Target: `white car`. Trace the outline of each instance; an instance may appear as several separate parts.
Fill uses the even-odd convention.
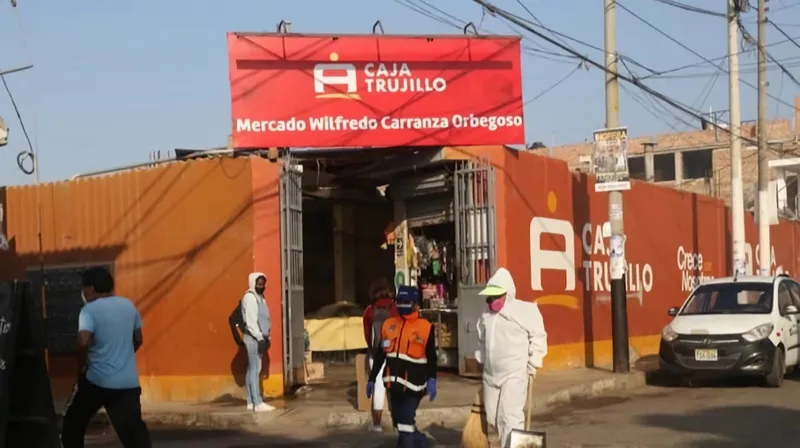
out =
[[[668,311],[673,320],[662,330],[659,357],[661,371],[676,375],[689,375],[697,373],[762,377],[767,387],[782,387],[785,374],[798,365],[800,344],[800,284],[786,275],[776,277],[742,276],[716,279],[696,287],[681,307],[673,307]]]

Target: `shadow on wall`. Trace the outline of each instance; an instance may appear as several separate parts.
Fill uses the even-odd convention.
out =
[[[246,198],[230,216],[210,235],[204,238],[190,249],[174,255],[145,261],[120,265],[120,269],[132,269],[143,268],[149,265],[174,262],[174,266],[164,272],[160,278],[150,283],[150,288],[137,298],[137,304],[143,317],[147,315],[159,301],[169,296],[182,280],[187,271],[194,266],[198,258],[229,229],[257,204],[278,197],[278,179],[270,184],[254,192],[252,198]],[[228,275],[230,268],[251,250],[253,246],[248,246],[233,254],[230,254],[230,258],[215,268],[217,274],[205,279],[200,291],[206,290],[224,276]],[[246,276],[241,280],[242,288],[230,292],[232,297],[239,299],[246,289]],[[184,308],[175,313],[178,317],[182,315],[200,298],[195,296],[192,300],[187,300]],[[263,233],[252,243],[257,244],[259,240],[268,238],[279,232],[279,227],[271,233]],[[151,344],[156,345],[165,333],[153,335]],[[183,201],[193,188],[191,186],[188,193],[176,201],[178,203]],[[275,315],[280,310],[270,310]],[[165,219],[159,216],[158,221]]]
[[[165,302],[170,302],[169,319],[157,312],[157,328],[150,332],[142,353],[146,359],[148,352],[175,333],[170,328],[180,329],[189,325],[182,317],[201,300],[209,301],[210,290],[219,296],[222,286],[234,285],[223,296],[214,298],[226,313],[240,299],[246,288],[246,273],[241,273],[258,241],[278,237],[279,227],[258,230],[257,235],[241,233],[253,231],[248,217],[259,204],[278,200],[278,178],[254,190],[250,177],[252,160],[221,159],[178,163],[159,169],[127,172],[109,176],[40,186],[43,208],[43,238],[46,251],[41,257],[36,249],[36,229],[28,228],[31,222],[35,223],[36,211],[24,210],[34,196],[32,191],[14,191],[15,213],[13,232],[26,234],[20,241],[12,241],[10,252],[0,252],[0,277],[22,277],[26,268],[37,268],[43,261],[44,265],[113,263],[115,274],[126,289],[133,288],[132,296],[145,322]],[[245,353],[240,349],[230,362],[238,384],[242,382]],[[95,222],[89,215],[88,202],[109,204]],[[222,188],[231,189],[227,200],[210,200],[209,194]],[[89,249],[59,251],[64,245],[81,246]],[[25,240],[25,254],[17,254],[18,243]],[[166,241],[172,231],[188,233]],[[6,189],[0,187],[0,200],[5,204]],[[179,360],[171,359],[168,363],[180,367]],[[156,360],[147,360],[145,364],[151,369]],[[228,315],[221,313],[211,319],[224,319]],[[64,372],[65,376],[73,377],[74,369]],[[10,223],[7,208],[4,227]],[[280,309],[272,310],[273,316],[280,316]],[[224,344],[236,344],[225,337]],[[59,376],[60,367],[50,375]],[[200,333],[207,333],[209,329],[199,328]],[[231,277],[233,267],[238,278]],[[221,373],[227,370],[224,360]],[[215,207],[206,212],[203,207]],[[264,374],[269,372],[267,363]]]
[[[639,417],[640,424],[651,427],[662,428],[677,432],[690,433],[704,437],[706,439],[683,443],[682,448],[702,448],[723,447],[730,448],[790,446],[795,443],[784,439],[788,433],[800,434],[798,423],[800,419],[800,411],[775,406],[753,405],[706,409],[683,415],[661,414],[650,414]],[[781,429],[773,432],[772,428]]]

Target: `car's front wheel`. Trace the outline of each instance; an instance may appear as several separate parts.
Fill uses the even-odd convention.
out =
[[[786,373],[785,353],[780,347],[776,347],[773,359],[773,363],[771,371],[765,378],[765,386],[773,388],[778,388],[782,386],[784,381],[784,377]]]

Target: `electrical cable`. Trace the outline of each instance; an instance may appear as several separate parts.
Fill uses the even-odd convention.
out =
[[[648,75],[640,78],[640,80],[656,77],[662,77],[667,78],[664,75],[684,70],[701,66],[707,64],[704,60],[703,62],[694,63],[681,66],[675,68],[662,71],[660,73],[652,75]],[[787,39],[785,40],[775,42],[765,45],[765,48],[771,47],[783,44],[790,41]],[[709,60],[713,61],[717,61],[729,57],[726,55],[718,57],[716,57]],[[742,55],[750,52],[743,50],[734,54],[738,55]],[[799,37],[794,38],[798,39]]]
[[[563,77],[556,82],[539,93],[532,98],[524,102],[522,106],[526,106],[531,103],[532,103],[551,91],[553,90],[566,81],[571,77],[579,70],[585,66],[581,61],[572,71],[569,72]]]
[[[673,0],[653,0],[659,3],[685,10],[691,12],[712,16],[726,18],[727,16],[726,14],[697,7],[689,5]]]
[[[17,156],[17,165],[20,170],[27,175],[31,175],[34,174],[36,167],[36,157],[32,142],[28,132],[16,101],[4,76],[0,74],[0,78],[20,124],[20,127],[27,142],[29,150],[20,152]],[[29,169],[25,167],[25,163],[29,158],[31,162],[31,168]]]
[[[793,38],[788,35],[779,25],[767,18],[768,19],[765,19],[767,23],[771,24],[775,29],[787,39],[795,46],[800,49],[800,44]]]
[[[641,22],[672,42],[701,59],[708,64],[721,68],[722,66],[716,64],[701,54],[684,44],[661,29],[655,25],[634,12],[617,0],[616,5]],[[758,87],[744,80],[740,79],[740,83],[753,89],[758,91]],[[783,102],[783,100],[767,93],[768,97],[776,101]],[[725,73],[729,73],[729,70],[722,69]],[[718,73],[716,69],[714,73]],[[784,104],[790,104],[785,102],[784,102]]]
[[[543,22],[535,15],[531,9],[520,0],[516,0],[519,5],[531,16],[536,23],[543,27],[545,26]],[[551,33],[554,37],[569,48],[571,47],[565,40],[561,39],[555,34]]]
[[[770,60],[778,66],[785,75],[797,85],[800,86],[800,81],[779,61],[770,54],[766,49],[767,48],[760,46],[758,42],[749,32],[743,24],[739,20],[738,27],[743,36],[743,39],[749,42],[761,51],[763,52],[766,58]]]
[[[445,12],[446,16],[437,15],[436,12],[426,9],[424,5],[418,5],[413,3],[414,0],[392,0],[398,4],[435,21],[441,24],[461,30],[467,22],[451,14]],[[578,59],[573,56],[545,50],[535,42],[530,39],[523,36],[526,41],[538,46],[543,49],[529,47],[522,45],[523,52],[532,56],[558,63],[574,64]],[[503,22],[506,26],[517,34],[521,34],[515,31],[505,22]],[[556,59],[558,58],[564,58],[568,60]],[[491,35],[495,33],[485,33]],[[439,8],[433,8],[439,11]],[[484,32],[486,30],[478,30]]]
[[[564,51],[571,53],[584,60],[587,64],[599,69],[604,72],[612,75],[619,79],[635,86],[647,93],[687,115],[691,116],[698,120],[703,120],[705,119],[700,112],[696,111],[676,100],[648,86],[637,79],[619,73],[619,71],[613,72],[604,65],[592,59],[571,50],[562,44],[547,36],[533,27],[531,23],[525,19],[496,6],[485,0],[471,0],[477,4],[488,9],[490,13],[493,13],[511,22]],[[725,132],[733,134],[733,130],[724,126],[720,126],[717,122],[708,122],[712,125]],[[739,134],[734,137],[752,143],[756,143],[755,139]]]
[[[656,77],[646,76],[639,78],[640,80],[653,79],[696,79],[707,78],[715,76],[716,70],[712,71],[693,73],[669,75]],[[782,61],[790,60],[795,61],[788,64],[783,64],[785,68],[794,68],[800,66],[800,57],[796,57],[794,58],[787,58]],[[737,71],[740,75],[745,74],[753,74],[757,72],[757,67],[749,67],[745,68],[741,68]],[[780,67],[773,65],[766,66],[766,71],[771,71],[780,70]]]

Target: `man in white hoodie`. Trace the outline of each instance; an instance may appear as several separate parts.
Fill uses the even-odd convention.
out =
[[[245,388],[247,404],[247,409],[257,412],[268,412],[274,410],[275,408],[263,402],[260,386],[260,380],[264,354],[269,347],[269,339],[271,327],[271,322],[269,310],[264,295],[266,284],[266,276],[262,273],[256,272],[249,275],[248,288],[241,301],[242,315],[245,326],[242,339],[246,348],[248,363],[245,379]]]
[[[547,337],[542,316],[536,304],[531,302],[524,302],[516,299],[516,287],[510,272],[504,268],[499,268],[489,280],[485,289],[479,295],[486,297],[487,309],[482,315],[477,325],[479,348],[476,352],[476,358],[483,366],[483,379],[484,403],[488,424],[494,426],[500,436],[501,446],[505,447],[509,442],[510,433],[514,429],[524,429],[524,409],[526,401],[529,375],[535,375],[537,369],[541,368],[543,360],[547,353]]]

